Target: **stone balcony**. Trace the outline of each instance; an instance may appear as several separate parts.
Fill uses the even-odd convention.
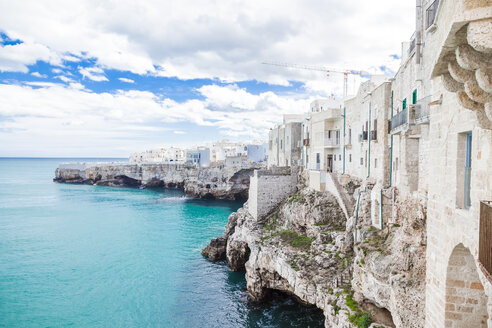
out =
[[[323,143],[324,148],[335,148],[340,147],[340,139],[332,138],[325,138],[324,141],[324,145]]]

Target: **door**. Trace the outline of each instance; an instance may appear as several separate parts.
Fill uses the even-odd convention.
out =
[[[328,172],[332,172],[333,170],[333,155],[327,155],[327,170]]]

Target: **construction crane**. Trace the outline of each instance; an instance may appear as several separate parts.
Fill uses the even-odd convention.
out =
[[[298,69],[318,71],[322,71],[327,73],[327,77],[331,73],[336,73],[344,75],[344,81],[343,94],[344,100],[347,95],[348,75],[352,75],[365,76],[369,75],[369,73],[365,71],[355,70],[335,70],[320,66],[303,65],[287,63],[275,62],[264,62],[261,64],[283,67],[293,68]]]

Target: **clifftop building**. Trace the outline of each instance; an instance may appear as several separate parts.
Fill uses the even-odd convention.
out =
[[[441,0],[429,1],[417,0],[416,29],[409,42],[403,43],[400,68],[392,80],[374,77],[362,84],[354,97],[345,100],[343,108],[332,108],[325,102],[319,100],[312,103],[301,127],[302,150],[301,163],[311,188],[322,191],[327,190],[338,196],[337,181],[347,175],[362,180],[368,187],[372,225],[376,228],[384,228],[396,223],[405,203],[422,205],[427,229],[425,299],[425,327],[492,327],[492,52],[492,2],[488,0]],[[269,164],[280,166],[296,166],[297,148],[299,123],[285,123],[269,131]],[[355,218],[355,242],[362,242],[364,238],[357,223],[357,212],[352,213],[346,205],[345,210],[347,217]],[[358,198],[366,190],[361,189]]]

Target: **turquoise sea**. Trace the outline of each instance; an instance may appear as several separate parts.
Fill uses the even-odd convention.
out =
[[[51,182],[58,163],[70,161],[88,161],[88,159],[7,159],[0,159],[0,327],[283,327],[323,327],[323,316],[319,310],[302,306],[288,298],[277,299],[260,306],[248,303],[244,273],[230,272],[224,263],[212,263],[201,257],[201,250],[211,238],[222,234],[229,214],[239,207],[239,203],[186,199],[180,190],[145,190],[60,184]]]

